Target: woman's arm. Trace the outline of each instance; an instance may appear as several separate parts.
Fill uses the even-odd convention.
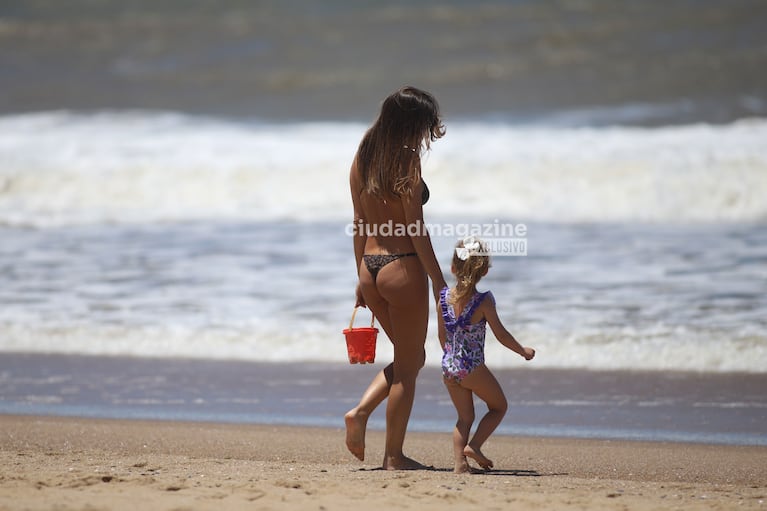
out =
[[[428,231],[423,220],[423,212],[421,200],[423,189],[423,181],[419,181],[418,185],[414,189],[412,195],[403,197],[402,200],[408,232],[416,252],[420,261],[431,280],[435,301],[439,301],[439,294],[441,290],[446,284],[442,271],[435,255]]]
[[[356,157],[351,167],[350,176],[350,186],[354,213],[353,222],[353,241],[356,266],[358,275],[367,237],[365,226],[365,217],[360,199],[361,189],[357,167]]]
[[[367,231],[365,228],[366,221],[360,200],[361,187],[359,183],[359,178],[356,157],[351,167],[350,176],[350,186],[354,213],[353,222],[353,245],[356,264],[356,270],[359,276],[361,262],[364,251],[367,238]],[[356,306],[366,306],[358,284],[356,288]]]
[[[479,308],[490,326],[493,333],[501,344],[523,357],[527,360],[531,360],[535,355],[535,350],[528,347],[523,347],[503,325],[498,316],[494,300],[491,296],[487,296],[483,301]]]

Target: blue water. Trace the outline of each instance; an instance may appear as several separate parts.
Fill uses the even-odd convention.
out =
[[[582,124],[635,124],[720,123],[767,114],[767,82],[764,74],[767,8],[761,0],[718,1],[673,2],[645,1],[628,3],[600,0],[587,2],[459,0],[360,2],[354,0],[306,1],[189,0],[164,2],[119,0],[50,2],[42,0],[5,0],[0,6],[4,42],[0,54],[0,112],[59,110],[164,109],[212,115],[296,121],[315,120],[371,121],[382,97],[407,82],[434,91],[450,120],[480,118],[509,121],[565,120]]]
[[[249,360],[259,362],[346,361],[346,352],[338,342],[351,314],[356,273],[350,240],[341,222],[203,222],[74,226],[39,229],[1,228],[0,351]],[[494,257],[491,270],[479,285],[494,292],[502,321],[522,342],[539,350],[534,368],[765,373],[767,366],[767,229],[758,225],[707,225],[687,226],[531,223],[527,227],[528,255],[524,257]],[[486,346],[487,358],[498,367],[519,368],[525,362],[490,337]],[[434,366],[441,360],[433,306],[427,346],[427,364]],[[454,237],[433,236],[434,247],[445,270],[449,267]],[[391,349],[383,334],[379,356],[391,359]]]
[[[760,392],[767,367],[767,139],[766,4],[760,0],[676,2],[491,2],[485,1],[363,2],[149,2],[24,0],[0,4],[0,317],[0,412],[333,425],[358,397],[371,374],[345,365],[341,333],[351,313],[355,275],[351,244],[344,230],[352,216],[347,173],[357,145],[385,95],[407,82],[431,90],[441,102],[448,134],[423,155],[424,176],[433,194],[424,211],[427,222],[454,227],[465,222],[526,224],[527,257],[497,257],[482,286],[495,292],[502,320],[519,339],[539,350],[535,362],[527,365],[489,338],[487,358],[503,375],[513,407],[502,433],[764,444],[764,402]],[[413,429],[448,431],[453,415],[435,373],[440,352],[432,326],[427,343],[428,362],[412,425]],[[457,235],[433,235],[435,251],[446,270]],[[392,358],[385,337],[379,343],[379,361]]]
[[[343,428],[343,414],[354,406],[375,372],[382,367],[329,363],[279,364],[233,361],[171,360],[50,355],[4,354],[0,359],[0,413],[54,415],[125,419],[144,419],[297,425]],[[767,401],[763,393],[767,375],[615,372],[520,369],[495,371],[509,401],[508,413],[497,434],[524,436],[544,436],[711,443],[741,445],[767,445]],[[455,412],[436,368],[425,368],[421,374],[410,424],[411,431],[450,432],[455,420]],[[370,417],[370,428],[384,428],[384,405]]]

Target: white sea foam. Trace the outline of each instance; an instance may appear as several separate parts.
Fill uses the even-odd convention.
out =
[[[169,325],[150,327],[110,326],[85,324],[56,327],[2,325],[3,334],[2,351],[48,352],[82,354],[250,360],[262,362],[286,362],[309,361],[346,362],[346,352],[339,326],[344,322],[300,322],[281,316],[275,321],[235,325],[222,329]],[[596,370],[648,370],[763,373],[767,364],[767,337],[744,339],[736,332],[732,337],[718,336],[704,330],[691,329],[686,332],[655,328],[635,330],[631,335],[621,329],[602,331],[600,345],[594,347],[592,336],[573,333],[567,338],[563,333],[531,329],[515,330],[516,337],[538,350],[535,363],[528,363],[502,346],[488,333],[486,349],[487,363],[496,368],[534,368],[539,367]],[[438,366],[441,359],[441,350],[436,339],[436,318],[432,317],[427,344],[427,365]],[[392,360],[392,348],[385,335],[380,333],[377,351],[377,361],[385,363]]]
[[[90,114],[59,112],[0,116],[0,224],[41,226],[96,223],[204,219],[349,219],[348,168],[366,125],[349,123],[258,124],[156,112],[103,112]],[[530,220],[579,221],[761,221],[767,219],[767,119],[753,119],[720,126],[700,125],[653,128],[602,127],[598,128],[550,128],[484,123],[448,123],[448,136],[435,143],[424,164],[425,176],[434,195],[428,211],[434,214],[451,214],[460,211]]]
[[[351,217],[348,183],[348,166],[365,126],[357,124],[267,125],[147,112],[80,114],[60,112],[0,117],[0,350],[174,357],[229,358],[265,361],[346,360],[341,330],[349,322],[356,276],[350,241],[343,228]],[[428,223],[498,218],[527,224],[528,257],[497,259],[484,282],[495,293],[503,320],[521,341],[539,350],[535,364],[529,365],[488,337],[487,355],[493,366],[767,372],[766,273],[767,120],[748,120],[729,125],[652,128],[550,128],[484,124],[448,124],[448,134],[425,159],[424,169],[433,196],[425,209]],[[432,236],[436,254],[447,270],[455,237]],[[433,316],[427,349],[429,365],[440,363]],[[382,334],[378,360],[391,360],[391,347]]]
[[[341,330],[348,324],[356,278],[350,244],[340,222],[324,224],[218,223],[203,222],[154,226],[94,226],[40,229],[2,228],[0,267],[4,279],[0,294],[0,351],[234,359],[267,362],[325,361],[344,362],[347,354]],[[739,225],[666,227],[622,224],[600,227],[532,224],[529,231],[536,248],[527,258],[497,258],[489,275],[479,285],[493,290],[503,322],[523,344],[537,348],[537,360],[529,364],[499,344],[488,331],[486,350],[488,363],[494,367],[553,367],[558,368],[766,372],[767,368],[767,332],[764,289],[767,240],[764,229]],[[433,309],[427,343],[427,364],[438,365],[440,360]],[[454,239],[434,238],[435,252],[447,267]],[[392,359],[391,345],[381,332],[378,345],[378,362]],[[368,312],[359,312],[357,326],[369,320]]]

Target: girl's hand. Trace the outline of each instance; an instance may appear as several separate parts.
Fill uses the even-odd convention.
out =
[[[528,361],[533,359],[535,355],[535,350],[532,348],[528,347],[524,347],[523,349],[524,353],[523,355],[526,360]]]
[[[356,287],[356,302],[355,307],[362,307],[366,308],[366,304],[363,296],[361,291],[359,283],[358,283]]]

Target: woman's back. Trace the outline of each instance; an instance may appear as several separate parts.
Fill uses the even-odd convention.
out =
[[[415,251],[410,235],[420,233],[424,226],[420,223],[411,225],[412,220],[407,217],[404,201],[409,199],[395,196],[385,199],[364,191],[360,182],[361,178],[356,163],[352,168],[352,179],[353,193],[357,193],[363,214],[361,227],[367,236],[364,252],[368,254],[377,254],[382,253],[395,254]],[[413,191],[413,197],[423,197],[425,186],[424,182],[420,180]]]

